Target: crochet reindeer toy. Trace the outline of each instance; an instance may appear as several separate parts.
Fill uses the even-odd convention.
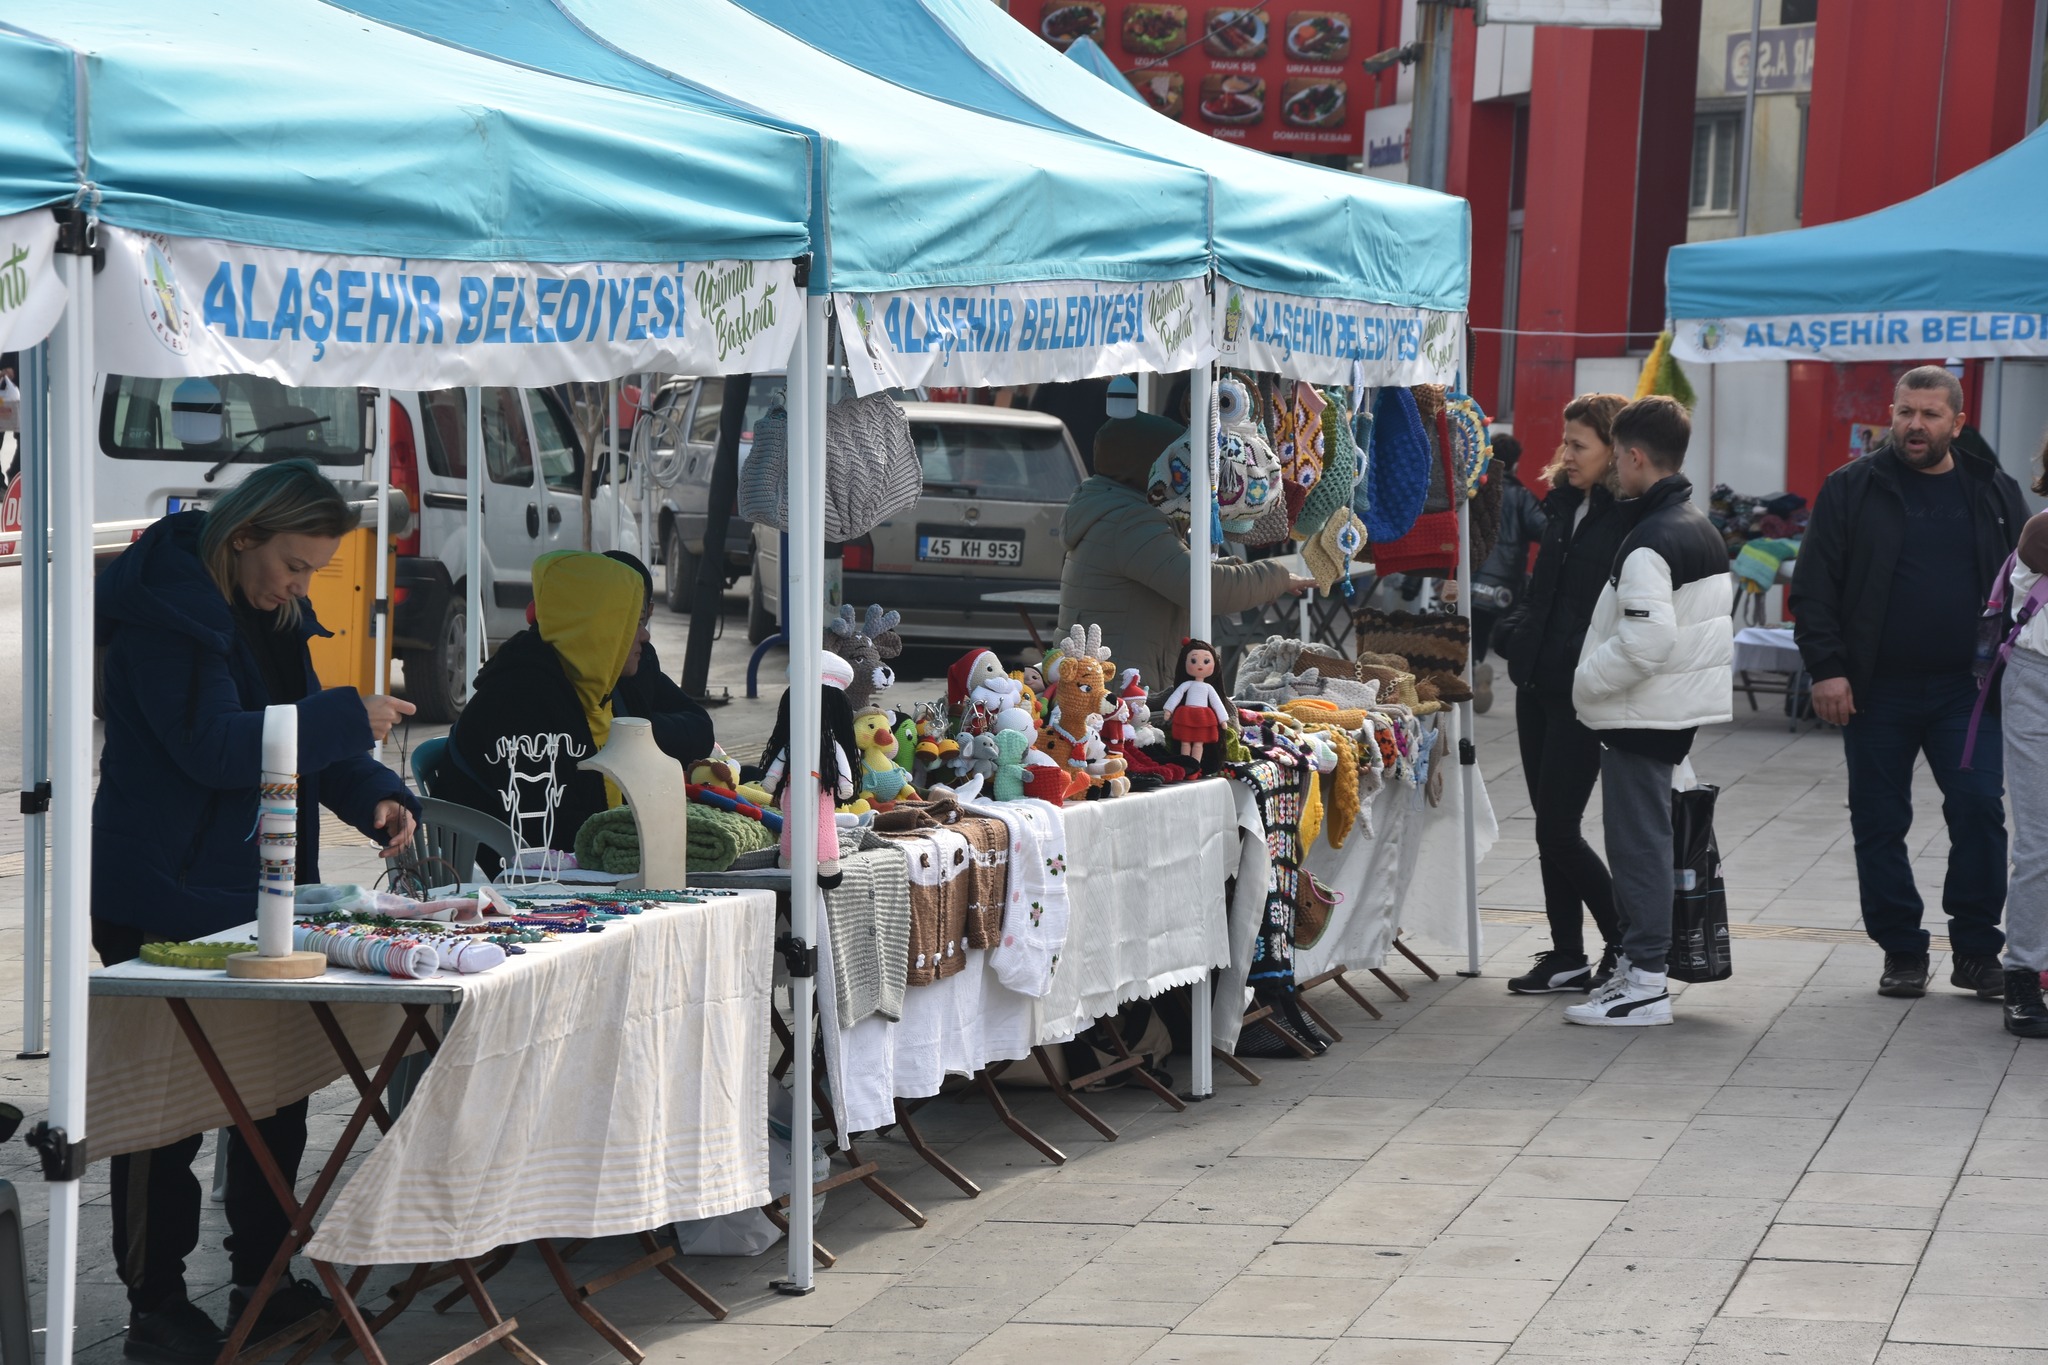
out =
[[[1056,646],[1057,656],[1048,667],[1046,680],[1051,700],[1037,746],[1069,774],[1068,800],[1087,794],[1092,787],[1107,786],[1109,794],[1120,795],[1129,790],[1123,757],[1107,752],[1099,735],[1103,717],[1115,709],[1116,700],[1108,649],[1101,644],[1100,626],[1075,626]]]
[[[899,656],[904,645],[895,630],[901,619],[897,612],[884,610],[878,603],[869,605],[864,621],[857,622],[854,606],[843,603],[836,618],[827,623],[825,647],[848,661],[853,667],[854,680],[845,690],[849,702],[856,714],[874,702],[875,695],[893,685],[894,673],[883,661]]]

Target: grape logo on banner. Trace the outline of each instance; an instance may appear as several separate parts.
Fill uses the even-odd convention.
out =
[[[106,226],[107,281],[99,291],[98,345],[102,370],[148,377],[251,373],[304,385],[439,388],[479,383],[537,385],[644,370],[702,374],[779,369],[789,354],[800,313],[781,305],[795,279],[792,262],[504,263],[337,256],[199,239],[167,238]],[[127,302],[140,299],[143,327]]]
[[[190,345],[186,313],[170,260],[168,239],[152,234],[143,237],[139,290],[143,316],[159,342],[174,355],[182,356],[189,353]]]
[[[856,389],[865,396],[888,388],[936,385],[972,387],[1072,380],[1135,371],[1174,372],[1207,362],[1214,354],[1208,295],[1200,279],[1160,282],[1050,281],[833,296],[842,335],[861,338],[862,362],[851,366]]]

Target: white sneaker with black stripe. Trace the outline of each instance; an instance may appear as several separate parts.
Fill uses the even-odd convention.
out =
[[[1584,1003],[1568,1007],[1563,1011],[1565,1022],[1593,1026],[1649,1026],[1671,1024],[1673,1019],[1665,974],[1644,972],[1631,966],[1618,971]]]

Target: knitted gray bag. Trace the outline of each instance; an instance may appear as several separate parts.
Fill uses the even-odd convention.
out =
[[[886,518],[913,507],[922,494],[922,465],[902,408],[886,394],[844,398],[827,409],[824,528],[826,541],[843,542],[861,537]],[[738,504],[741,515],[756,523],[787,530],[788,443],[786,411],[778,405],[756,423],[753,444],[741,476]]]

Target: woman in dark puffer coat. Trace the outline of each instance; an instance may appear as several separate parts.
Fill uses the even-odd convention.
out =
[[[1586,992],[1598,985],[1613,968],[1618,932],[1609,870],[1581,832],[1582,819],[1600,770],[1600,740],[1576,716],[1571,689],[1583,639],[1631,519],[1614,492],[1611,423],[1628,399],[1614,394],[1585,394],[1566,405],[1563,444],[1545,474],[1551,489],[1543,501],[1544,527],[1527,597],[1493,630],[1492,645],[1508,661],[1510,678],[1516,685],[1516,720],[1525,779],[1535,813],[1539,863],[1552,942],[1530,972],[1507,983],[1511,993]],[[1606,947],[1597,967],[1588,962],[1582,920],[1589,911]]]

